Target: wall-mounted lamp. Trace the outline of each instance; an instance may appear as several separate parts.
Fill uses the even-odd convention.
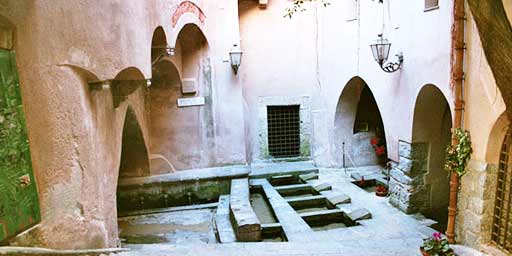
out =
[[[241,61],[243,53],[240,48],[237,44],[235,44],[229,53],[230,54],[231,66],[236,76],[238,71],[238,70],[241,64]]]
[[[152,49],[165,50],[165,54],[167,54],[169,56],[174,56],[175,54],[175,48],[171,47],[167,45],[161,45],[157,46],[153,46]]]
[[[167,54],[170,56],[174,56],[175,54],[175,48],[174,48],[167,46],[165,49]]]
[[[403,61],[403,54],[401,53],[397,54],[398,62],[390,62],[385,64],[388,58],[391,45],[386,39],[384,39],[382,34],[377,35],[379,38],[375,44],[370,45],[374,59],[376,60],[383,71],[390,73],[397,71],[401,68]]]

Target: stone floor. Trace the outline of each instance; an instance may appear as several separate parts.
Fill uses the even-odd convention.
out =
[[[387,198],[378,197],[371,193],[358,187],[351,182],[350,173],[337,169],[320,169],[319,182],[327,182],[331,184],[333,192],[342,192],[352,197],[352,203],[345,206],[348,210],[362,207],[368,209],[373,215],[372,219],[360,221],[360,225],[321,231],[317,231],[307,237],[307,243],[281,242],[215,244],[213,229],[213,209],[203,209],[146,215],[142,216],[121,218],[120,225],[122,235],[130,244],[125,246],[132,250],[118,255],[269,255],[420,255],[418,248],[423,238],[435,231],[425,225],[430,223],[418,216],[404,214],[389,204]],[[152,244],[141,244],[145,241],[157,242]],[[137,240],[137,236],[142,236],[143,239]]]

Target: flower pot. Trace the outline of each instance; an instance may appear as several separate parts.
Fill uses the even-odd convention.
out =
[[[423,256],[429,256],[431,255],[427,252],[421,247],[420,246],[420,251]]]
[[[375,192],[376,196],[383,197],[387,196],[388,192],[387,190],[382,191],[376,190]]]

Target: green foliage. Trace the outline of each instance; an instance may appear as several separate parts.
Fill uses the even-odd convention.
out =
[[[294,14],[300,11],[301,12],[305,11],[307,9],[303,6],[305,2],[319,2],[325,7],[326,7],[331,4],[326,0],[293,0],[292,6],[288,8],[286,8],[286,13],[284,17],[292,18]]]
[[[459,176],[463,176],[466,172],[466,167],[469,160],[473,151],[472,152],[471,140],[469,132],[459,128],[454,130],[454,135],[458,143],[455,145],[449,145],[446,150],[446,154],[445,169],[450,172],[456,172]]]
[[[15,234],[20,228],[24,228],[39,221],[39,208],[36,189],[33,176],[24,114],[22,105],[21,94],[14,59],[14,53],[0,49],[0,192],[0,235],[0,241],[6,237]],[[8,234],[3,233],[4,228]]]
[[[450,247],[448,242],[446,238],[441,236],[443,235],[439,232],[435,232],[431,237],[424,239],[422,247],[425,252],[429,253],[429,255],[434,256],[455,256],[455,255]]]

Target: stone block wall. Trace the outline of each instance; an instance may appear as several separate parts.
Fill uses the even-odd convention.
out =
[[[404,141],[399,141],[399,163],[395,164],[390,172],[390,181],[389,185],[390,197],[390,203],[404,212],[409,214],[428,209],[429,205],[429,194],[430,188],[424,183],[424,177],[427,172],[428,144],[424,143],[416,143],[412,144]]]
[[[460,184],[460,188],[458,196],[458,207],[456,229],[456,238],[457,242],[473,247],[477,248],[482,244],[490,242],[492,225],[492,218],[494,208],[497,178],[497,166],[480,161],[475,160],[471,160],[468,165],[467,173],[462,178]]]

